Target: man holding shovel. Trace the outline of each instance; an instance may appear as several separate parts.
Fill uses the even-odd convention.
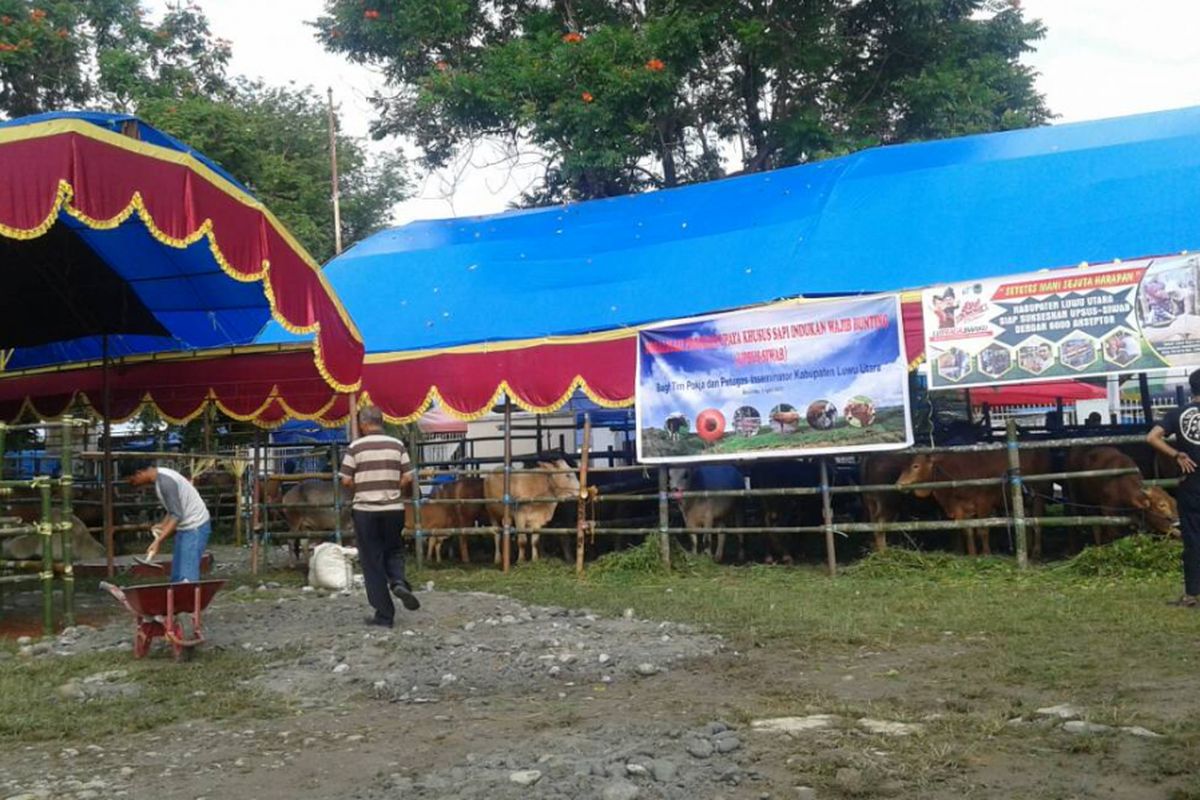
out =
[[[135,461],[129,483],[135,487],[153,484],[159,501],[167,512],[162,520],[151,529],[155,538],[145,554],[145,561],[152,561],[157,555],[162,542],[174,535],[175,539],[172,558],[171,583],[200,581],[201,562],[211,531],[210,514],[201,496],[190,482],[175,470],[158,467],[152,460]]]

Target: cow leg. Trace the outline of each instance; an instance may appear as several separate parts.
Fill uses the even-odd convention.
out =
[[[747,559],[746,557],[745,542],[745,534],[738,533],[740,534],[736,534],[738,543],[738,561],[741,563],[745,563]]]
[[[991,556],[990,543],[990,528],[986,527],[981,527],[977,529],[977,535],[979,536],[982,546],[982,555],[987,556]]]
[[[461,563],[466,564],[470,563],[469,544],[466,536],[459,533],[456,537],[458,541]]]
[[[692,549],[691,547],[693,556],[699,556],[700,536],[694,533],[690,535]]]
[[[726,534],[722,532],[714,535],[715,547],[714,560],[718,563],[723,561],[725,545]]]
[[[540,550],[539,546],[540,534],[536,533],[532,533],[529,538],[530,540],[530,561],[536,561],[540,560]]]
[[[502,534],[496,533],[498,534],[493,534],[494,540],[494,565],[501,565],[502,541],[501,543]]]
[[[974,528],[968,527],[962,530],[966,547],[966,553],[968,556],[973,557],[977,555],[974,533]],[[961,516],[957,521],[961,523],[965,520]]]

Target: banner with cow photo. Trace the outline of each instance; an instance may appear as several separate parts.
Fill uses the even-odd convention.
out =
[[[1104,264],[932,287],[922,292],[926,347],[931,388],[956,388],[1145,371],[1200,365],[1200,257],[1183,255]]]
[[[652,463],[795,456],[904,448],[912,443],[907,377],[899,298],[896,294],[781,304],[763,308],[713,315],[643,329],[639,336],[636,402],[638,459]]]

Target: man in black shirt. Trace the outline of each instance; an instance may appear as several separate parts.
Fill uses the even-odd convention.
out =
[[[1175,460],[1182,474],[1182,479],[1177,491],[1177,499],[1183,539],[1183,561],[1185,590],[1177,605],[1194,608],[1200,606],[1200,478],[1196,477],[1197,463],[1200,459],[1200,369],[1189,375],[1191,402],[1167,414],[1160,423],[1154,426],[1146,439],[1153,448]],[[1175,448],[1164,440],[1167,436],[1174,436]]]

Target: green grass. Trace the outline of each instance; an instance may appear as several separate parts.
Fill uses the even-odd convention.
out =
[[[1163,602],[1179,594],[1178,568],[1116,575],[1094,566],[1106,557],[1089,553],[1063,565],[1020,572],[1009,558],[976,559],[895,549],[864,559],[832,580],[816,567],[719,567],[703,560],[683,560],[682,569],[668,574],[659,567],[652,546],[600,559],[580,581],[568,566],[552,561],[516,566],[507,577],[492,569],[428,569],[417,578],[434,580],[439,588],[503,592],[534,603],[588,607],[612,615],[632,606],[639,615],[707,625],[742,646],[797,648],[812,656],[834,656],[862,646],[875,649],[941,643],[948,637],[976,637],[957,662],[980,670],[980,680],[1057,690],[1102,689],[1113,684],[1113,676],[1137,674],[1146,679],[1195,673],[1200,662],[1194,646],[1200,613],[1167,607]],[[1158,550],[1148,561],[1163,558]]]
[[[48,740],[99,741],[104,738],[157,728],[171,723],[196,720],[260,719],[285,712],[285,703],[251,686],[250,681],[265,662],[261,656],[242,652],[205,650],[188,663],[176,663],[159,645],[146,660],[135,661],[129,651],[8,660],[0,671],[0,745]],[[58,690],[62,685],[108,670],[125,670],[129,674],[118,682],[140,685],[141,695],[129,698],[97,699],[82,702],[61,697]]]

